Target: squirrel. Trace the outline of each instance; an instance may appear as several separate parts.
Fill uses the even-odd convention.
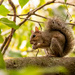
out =
[[[32,31],[32,34],[30,38],[30,42],[33,46],[32,47],[33,49],[44,48],[46,53],[46,55],[50,56],[61,57],[65,56],[72,50],[74,45],[73,41],[74,41],[73,33],[71,27],[67,25],[64,21],[56,17],[52,18],[49,18],[47,21],[45,27],[46,25],[46,29],[43,31],[39,31],[38,27],[35,27],[35,31],[36,32]]]

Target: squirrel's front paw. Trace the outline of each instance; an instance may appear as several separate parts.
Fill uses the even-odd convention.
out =
[[[37,45],[33,45],[32,47],[33,49],[37,49]]]

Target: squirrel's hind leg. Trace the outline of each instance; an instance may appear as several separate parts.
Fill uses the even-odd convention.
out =
[[[63,49],[60,42],[57,40],[58,39],[53,37],[51,40],[50,50],[52,55],[55,55],[57,57],[62,57],[63,51]]]
[[[50,52],[50,48],[46,48],[45,50],[44,48],[44,53],[45,51],[46,56],[51,57],[57,57]]]

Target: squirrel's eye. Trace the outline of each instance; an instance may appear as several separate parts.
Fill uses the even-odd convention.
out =
[[[34,38],[36,35],[33,35]]]
[[[54,24],[54,21],[53,22]]]

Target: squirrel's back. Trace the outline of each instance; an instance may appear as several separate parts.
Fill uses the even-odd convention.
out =
[[[73,48],[74,44],[73,39],[74,41],[73,33],[71,27],[67,25],[64,21],[56,17],[48,19],[47,23],[46,24],[46,30],[49,31],[58,31],[62,33],[65,37],[66,38],[65,45],[63,52],[63,55],[61,56],[64,56],[70,52]]]

